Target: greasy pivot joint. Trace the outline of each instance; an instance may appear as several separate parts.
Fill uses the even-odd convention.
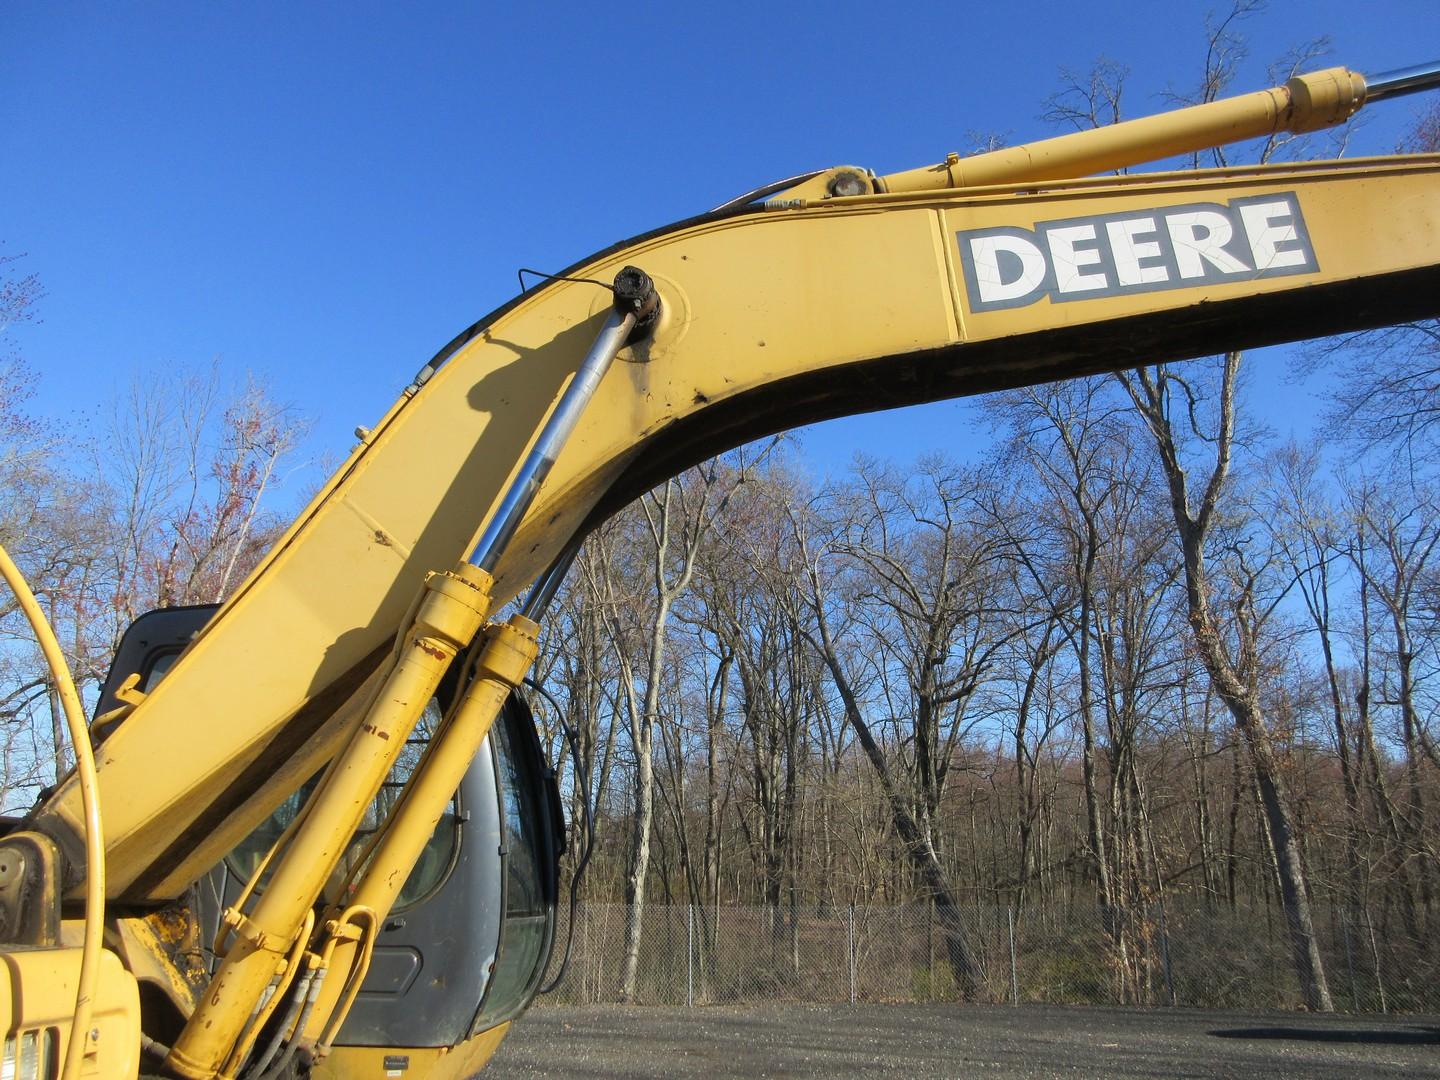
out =
[[[857,170],[851,169],[843,169],[835,172],[827,184],[826,189],[828,197],[851,197],[872,194],[875,189],[869,176]]]
[[[652,279],[641,269],[627,265],[617,273],[614,283],[614,310],[620,315],[634,315],[635,325],[625,343],[632,344],[648,337],[653,330],[660,313],[660,299]]]
[[[0,845],[0,943],[7,945],[46,947],[59,943],[61,915],[59,883],[61,878],[59,850],[52,840],[40,833],[27,831],[9,834]]]

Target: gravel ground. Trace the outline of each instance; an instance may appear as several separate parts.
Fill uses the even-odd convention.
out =
[[[1313,1016],[1304,1014],[1086,1008],[913,1006],[777,1005],[750,1007],[658,1008],[613,1006],[536,1008],[516,1026],[487,1071],[486,1076],[632,1080],[677,1077],[828,1077],[858,1075],[930,1078],[973,1076],[1000,1078],[1087,1077],[1230,1078],[1310,1077],[1348,1079],[1440,1076],[1440,1017]]]

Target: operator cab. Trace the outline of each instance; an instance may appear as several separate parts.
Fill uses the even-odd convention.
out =
[[[336,1046],[450,1047],[521,1014],[536,994],[553,945],[559,860],[565,836],[558,787],[545,759],[530,710],[521,698],[511,695],[383,924],[364,985],[336,1040]],[[98,718],[123,703],[117,694],[128,675],[138,674],[137,690],[151,691],[219,606],[162,608],[139,617],[124,634],[95,710]],[[269,848],[299,812],[314,785],[314,779],[293,795],[198,883],[197,913],[204,943],[213,942],[223,909],[233,904]],[[431,702],[340,862],[335,888],[384,821],[458,688],[459,663]],[[114,724],[94,732],[98,742],[108,735]],[[208,954],[212,972],[220,958]]]

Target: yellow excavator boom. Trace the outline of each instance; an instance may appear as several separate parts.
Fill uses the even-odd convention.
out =
[[[629,244],[576,267],[576,275],[609,280],[626,262],[642,266],[657,283],[663,310],[654,338],[628,351],[605,381],[496,572],[496,603],[513,598],[588,521],[700,457],[777,429],[844,414],[1432,316],[1440,312],[1440,160],[1415,157],[1081,180],[1026,187],[859,196],[700,220]],[[346,709],[386,652],[422,575],[468,549],[596,330],[610,297],[594,286],[561,282],[534,290],[477,327],[379,421],[161,684],[99,749],[111,897],[174,898],[332,754],[345,728]],[[75,863],[81,849],[79,793],[67,783],[36,818]]]

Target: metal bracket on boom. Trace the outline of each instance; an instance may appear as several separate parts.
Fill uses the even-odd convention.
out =
[[[58,883],[58,849],[52,840],[40,833],[27,831],[10,834],[0,844],[0,942],[13,945],[50,946],[59,942],[60,902]]]

